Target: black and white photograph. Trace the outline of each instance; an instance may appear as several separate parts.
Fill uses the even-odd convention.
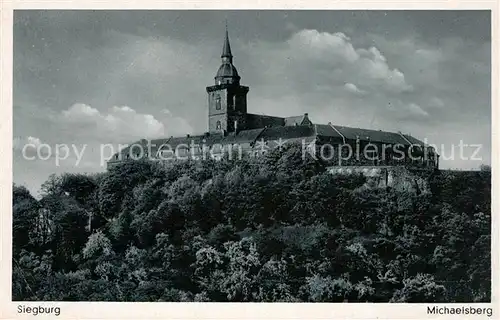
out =
[[[480,314],[491,318],[495,309],[474,307],[492,302],[492,74],[491,10],[34,10],[13,11],[12,112],[12,243],[11,299],[27,314],[22,302],[219,302],[322,303],[425,303],[432,314]],[[439,307],[439,303],[461,303],[458,309]]]

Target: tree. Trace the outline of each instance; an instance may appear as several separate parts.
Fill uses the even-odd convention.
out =
[[[38,241],[37,236],[39,235],[39,231],[43,231],[42,221],[38,221],[40,206],[37,200],[33,198],[27,189],[22,186],[13,185],[13,255],[16,256],[23,249],[28,249]]]
[[[97,175],[64,174],[50,177],[43,186],[40,201],[32,197],[26,188],[13,185],[13,297],[18,300],[117,301],[281,301],[460,302],[486,302],[491,300],[491,171],[468,172],[440,171],[427,177],[432,194],[369,187],[362,176],[333,174],[326,172],[324,164],[311,158],[302,159],[302,147],[291,144],[256,159],[232,159],[226,157],[219,161],[176,161],[161,164],[145,161],[128,162]]]
[[[349,280],[348,281],[346,274],[338,278],[334,279],[329,276],[325,277],[322,277],[318,275],[315,275],[307,278],[307,282],[303,289],[307,292],[308,300],[314,302],[341,302],[347,299],[353,289],[353,286]]]
[[[428,274],[418,274],[417,276],[403,280],[403,288],[395,292],[391,302],[408,302],[427,303],[431,302],[435,303],[437,302],[446,301],[446,290],[444,286],[436,284],[433,276]]]
[[[257,281],[260,285],[258,288],[258,292],[255,293],[253,298],[257,301],[264,302],[299,302],[298,298],[294,296],[293,289],[290,283],[291,279],[288,273],[288,262],[282,258],[281,259],[272,258],[266,262],[259,271],[257,275]]]
[[[491,172],[491,167],[490,165],[482,164],[480,166],[480,170],[483,171],[487,172]]]

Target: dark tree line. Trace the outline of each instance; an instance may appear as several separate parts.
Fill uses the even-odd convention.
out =
[[[137,161],[122,164],[98,175],[66,174],[51,177],[42,187],[42,197],[38,201],[23,187],[13,185],[13,266],[12,291],[14,300],[122,301],[305,301],[340,302],[344,301],[399,302],[453,302],[490,301],[491,172],[485,170],[474,172],[439,172],[429,177],[430,192],[418,194],[387,189],[367,188],[362,176],[338,176],[327,173],[322,163],[302,159],[300,147],[290,146],[284,150],[272,152],[258,159],[160,163]]]

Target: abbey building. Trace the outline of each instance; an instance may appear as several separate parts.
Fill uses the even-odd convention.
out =
[[[208,131],[202,134],[163,138],[149,141],[141,140],[115,154],[108,162],[108,166],[124,161],[146,157],[153,160],[192,159],[205,158],[208,149],[211,156],[220,156],[229,151],[238,151],[245,156],[258,156],[273,148],[281,147],[286,143],[296,142],[306,146],[312,156],[321,156],[335,165],[346,166],[387,166],[402,165],[428,169],[438,168],[439,156],[432,147],[426,145],[421,141],[407,134],[342,126],[330,123],[324,124],[313,123],[309,118],[307,113],[300,115],[292,115],[288,117],[279,117],[249,113],[247,102],[250,87],[240,84],[241,79],[234,64],[227,28],[222,49],[221,62],[214,79],[216,83],[206,88],[208,99]]]

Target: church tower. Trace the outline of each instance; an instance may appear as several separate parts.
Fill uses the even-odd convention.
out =
[[[230,45],[227,27],[226,25],[225,35],[221,57],[222,63],[217,72],[215,79],[215,85],[207,87],[209,112],[208,119],[208,131],[212,133],[217,132],[236,132],[245,129],[246,116],[247,112],[247,94],[250,88],[240,85],[240,77],[236,69],[233,64],[233,58]]]

